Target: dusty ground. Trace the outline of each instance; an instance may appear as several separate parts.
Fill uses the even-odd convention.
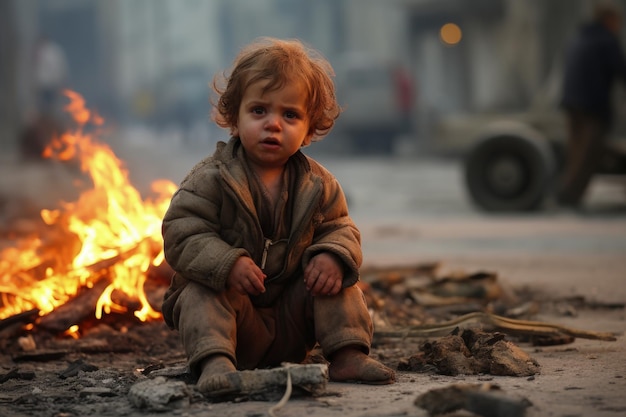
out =
[[[507,394],[526,397],[532,404],[526,416],[626,416],[626,320],[624,306],[626,299],[626,216],[622,189],[611,183],[595,183],[587,210],[582,213],[563,212],[553,209],[527,216],[486,216],[473,210],[466,201],[458,178],[458,165],[449,161],[364,161],[329,159],[322,161],[338,176],[350,198],[352,213],[363,233],[363,248],[367,265],[387,266],[439,262],[443,271],[494,271],[502,284],[519,293],[531,289],[539,301],[562,300],[557,303],[546,303],[533,319],[589,330],[618,333],[617,342],[578,339],[568,344],[540,347],[518,342],[541,366],[540,373],[532,377],[474,376],[444,376],[431,371],[423,373],[399,371],[397,384],[386,386],[329,383],[324,397],[293,397],[276,415],[338,416],[347,417],[386,416],[423,416],[428,414],[413,404],[417,396],[433,389],[461,383],[496,383]],[[277,400],[211,403],[193,394],[189,404],[163,412],[140,410],[130,403],[127,394],[132,385],[146,378],[141,370],[184,365],[184,359],[175,333],[169,331],[160,323],[138,326],[120,321],[93,329],[92,340],[108,342],[105,353],[98,353],[98,343],[52,340],[42,359],[20,359],[20,351],[4,336],[0,364],[0,376],[18,372],[0,384],[0,416],[68,417],[79,416],[215,415],[226,416],[266,416]],[[378,340],[372,354],[394,369],[400,360],[416,353],[422,340],[418,339]],[[176,182],[194,159],[194,155],[184,155],[163,174]],[[59,377],[77,359],[94,366],[64,378]],[[141,174],[150,177],[158,167],[152,166]],[[3,173],[4,184],[15,182]],[[119,332],[125,323],[129,331]]]

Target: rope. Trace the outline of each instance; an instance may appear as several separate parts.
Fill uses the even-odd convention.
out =
[[[289,400],[292,392],[292,384],[291,375],[288,367],[286,367],[287,377],[286,388],[285,392],[283,396],[278,403],[271,407],[268,412],[271,417],[277,417],[275,412],[282,408]]]

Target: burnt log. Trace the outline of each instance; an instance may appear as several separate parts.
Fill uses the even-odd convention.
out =
[[[34,323],[39,316],[40,310],[38,309],[33,309],[20,313],[16,314],[7,318],[0,320],[0,331],[11,326],[16,325],[22,325]]]
[[[91,316],[95,315],[96,305],[100,297],[103,292],[111,282],[108,278],[102,277],[92,288],[83,288],[79,294],[40,319],[37,324],[37,326],[52,332],[63,332],[69,329],[71,326],[79,324]]]

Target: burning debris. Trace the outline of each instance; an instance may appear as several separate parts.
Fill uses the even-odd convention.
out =
[[[143,321],[160,319],[161,315],[150,303],[144,289],[150,271],[164,262],[160,229],[161,218],[176,187],[170,181],[157,181],[153,183],[154,198],[146,199],[130,184],[127,171],[108,146],[97,142],[90,129],[102,125],[102,119],[87,109],[81,96],[71,91],[65,91],[70,103],[65,107],[76,123],[76,129],[54,138],[45,149],[44,156],[59,161],[70,161],[80,167],[81,171],[89,175],[89,181],[78,179],[85,187],[75,202],[62,202],[59,209],[41,209],[42,227],[12,243],[0,251],[0,320],[22,315],[41,317],[36,323],[54,331],[65,331],[75,334],[80,333],[80,325],[88,314],[100,319],[107,314],[132,312],[137,319]],[[52,318],[51,313],[68,305],[80,306],[76,308],[67,308]],[[76,301],[80,296],[87,301]]]

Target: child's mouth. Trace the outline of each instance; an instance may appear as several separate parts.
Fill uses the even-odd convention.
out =
[[[264,145],[273,147],[277,147],[281,144],[280,143],[277,139],[271,138],[267,138],[263,140],[260,142]]]

